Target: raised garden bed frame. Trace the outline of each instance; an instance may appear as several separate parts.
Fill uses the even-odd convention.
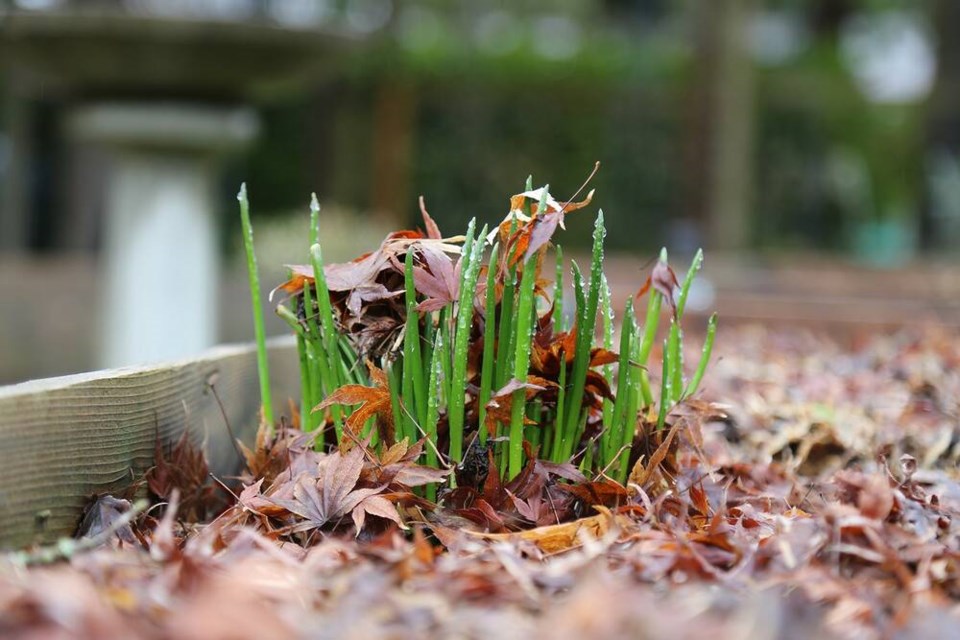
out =
[[[75,532],[85,507],[96,494],[121,495],[141,480],[153,464],[158,438],[163,447],[170,447],[188,429],[190,438],[206,450],[212,474],[229,477],[241,468],[235,448],[231,444],[227,420],[236,436],[249,442],[257,429],[260,398],[255,348],[251,345],[218,346],[192,359],[165,364],[108,370],[37,380],[0,388],[0,548],[15,548],[37,543],[48,543]],[[269,346],[275,406],[285,408],[288,398],[298,398],[299,378],[295,345],[291,339],[274,339]]]

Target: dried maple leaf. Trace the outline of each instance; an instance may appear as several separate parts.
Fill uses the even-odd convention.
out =
[[[265,480],[262,478],[256,482],[244,487],[237,499],[237,506],[244,510],[261,515],[270,515],[275,516],[280,514],[276,505],[270,500],[262,494],[262,486]]]
[[[419,247],[421,255],[427,267],[414,266],[414,284],[416,291],[427,297],[415,309],[419,312],[428,312],[440,310],[459,299],[459,290],[460,272],[462,261],[457,261],[456,266],[447,254],[430,245],[424,245]]]
[[[198,523],[216,507],[217,501],[215,488],[209,483],[209,466],[204,452],[190,440],[189,431],[185,429],[179,440],[166,451],[158,436],[155,446],[155,465],[146,472],[146,482],[151,493],[162,501],[169,501],[174,491],[179,491],[181,516]]]
[[[391,299],[400,296],[404,293],[402,290],[391,291],[387,289],[388,288],[379,282],[361,284],[349,290],[345,304],[347,310],[353,318],[360,318],[364,313],[364,307],[369,303],[377,302]]]
[[[674,439],[678,432],[682,421],[676,421],[670,429],[665,438],[657,448],[651,457],[648,464],[644,466],[642,458],[637,461],[634,466],[629,475],[628,483],[644,488],[663,462],[669,452]]]
[[[351,513],[357,535],[363,530],[365,523],[368,514],[392,521],[403,529],[409,528],[402,521],[396,507],[387,499],[378,495],[370,495],[362,500],[353,508]]]
[[[428,295],[427,307],[432,308],[446,303],[457,290],[459,278],[449,256],[461,253],[462,237],[439,238],[435,224],[427,216],[428,237],[419,231],[400,231],[389,234],[376,251],[364,255],[350,262],[325,265],[324,272],[331,304],[339,328],[351,341],[361,356],[377,356],[392,352],[399,347],[406,318],[406,306],[403,298],[405,273],[404,257],[413,250],[419,254],[414,266],[418,271],[421,295]],[[277,288],[295,297],[298,317],[312,316],[317,308],[305,309],[302,296],[303,287],[313,285],[313,268],[308,265],[289,265],[291,277]]]
[[[542,498],[542,495],[535,495],[530,498],[525,500],[516,496],[507,489],[507,492],[513,502],[513,505],[520,514],[529,521],[535,524],[539,523],[544,513],[545,508],[549,506]]]
[[[526,390],[527,401],[541,391],[545,390],[550,386],[557,387],[557,383],[535,376],[528,376],[527,383],[512,379],[503,387],[494,393],[486,407],[485,425],[491,438],[495,436],[497,421],[509,425],[511,418],[514,392],[522,389]],[[524,415],[524,425],[533,425],[538,424]]]
[[[410,447],[408,437],[395,443],[391,446],[380,456],[379,463],[383,466],[388,466],[402,461],[405,459]]]
[[[644,284],[636,295],[636,298],[640,298],[649,291],[651,287],[661,293],[670,306],[675,319],[677,312],[677,294],[679,290],[679,283],[676,274],[667,262],[658,259],[651,274],[646,280]]]
[[[384,372],[368,360],[367,365],[374,386],[369,387],[364,385],[348,384],[337,389],[312,410],[320,411],[332,405],[361,405],[345,420],[345,426],[357,435],[368,419],[375,416],[380,434],[384,442],[393,444],[395,437],[389,382]],[[344,439],[345,444],[350,439]]]
[[[110,495],[106,494],[95,497],[97,498],[87,506],[77,532],[76,538],[94,538],[112,530],[111,539],[118,539],[124,542],[133,544],[136,540],[132,527],[129,523],[117,526],[119,522],[132,506],[128,500],[116,498]]]
[[[248,482],[254,479],[263,479],[268,486],[290,464],[291,450],[309,447],[307,439],[300,430],[283,426],[275,432],[266,422],[261,422],[256,435],[254,446],[252,450],[241,440],[236,441],[244,457],[247,471],[243,479]]]
[[[366,481],[371,483],[388,485],[392,489],[407,489],[428,484],[443,482],[450,474],[452,470],[435,468],[421,465],[416,463],[422,453],[426,438],[422,439],[413,445],[409,447],[406,438],[386,450],[375,463],[365,467],[362,477]],[[374,457],[373,452],[368,452],[369,457]]]
[[[585,199],[579,202],[568,202],[562,205],[547,193],[545,212],[538,211],[539,203],[543,195],[543,187],[515,195],[510,198],[510,211],[498,227],[488,235],[487,239],[491,244],[499,233],[502,246],[515,247],[514,262],[519,262],[521,258],[526,261],[550,240],[557,227],[564,228],[564,218],[565,214],[587,206],[592,200],[594,191],[590,191]],[[530,217],[523,213],[523,205],[530,200]],[[514,231],[511,237],[511,227]]]
[[[458,254],[462,251],[458,243],[463,242],[463,236],[457,236],[443,239],[426,237],[419,231],[398,231],[388,235],[377,250],[362,255],[349,262],[341,263],[332,263],[324,265],[324,275],[329,292],[348,292],[360,287],[369,286],[377,282],[379,276],[385,271],[391,271],[403,275],[403,262],[402,257],[413,245],[427,246],[446,253]],[[290,272],[288,280],[277,287],[271,292],[271,300],[276,290],[282,290],[291,295],[298,295],[306,284],[315,282],[312,265],[286,265]]]
[[[628,501],[628,493],[626,488],[615,481],[605,478],[599,480],[570,485],[562,484],[557,487],[575,496],[583,502],[585,506],[620,506]]]
[[[465,530],[466,535],[492,541],[505,542],[527,541],[533,543],[545,553],[550,554],[558,553],[583,545],[584,537],[595,540],[603,538],[611,529],[618,528],[629,531],[636,525],[627,517],[613,514],[608,510],[598,507],[599,515],[580,519],[572,522],[550,526],[540,527],[531,530],[513,533],[482,533]]]
[[[431,217],[426,208],[424,197],[421,195],[418,200],[420,209],[426,230],[427,238],[439,240],[442,239],[442,235],[434,219]]]
[[[378,500],[370,500],[384,492],[386,486],[357,488],[357,484],[364,466],[365,447],[358,446],[343,454],[336,452],[323,457],[319,462],[316,476],[302,474],[295,479],[291,498],[272,497],[267,499],[302,519],[288,529],[292,533],[321,528],[331,523],[335,524],[349,513],[353,519],[358,535],[362,529],[368,514],[386,518],[402,525],[399,514],[391,503],[380,495]]]
[[[542,213],[536,212],[531,221],[531,227],[529,231],[529,237],[523,259],[527,260],[550,241],[558,226],[564,229],[564,218],[566,213],[585,207],[591,203],[594,192],[591,190],[583,201],[577,202],[568,202],[563,205],[559,205],[552,198],[548,198],[547,211]],[[540,190],[521,194],[532,198],[534,197],[539,204]],[[510,204],[513,205],[513,198]],[[531,207],[535,210],[536,206]]]

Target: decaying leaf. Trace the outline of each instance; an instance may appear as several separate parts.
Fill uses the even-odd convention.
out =
[[[516,543],[520,541],[532,543],[546,554],[556,554],[582,545],[585,541],[601,539],[614,528],[627,529],[632,527],[632,521],[624,516],[618,516],[604,509],[597,515],[561,524],[512,533],[495,534],[476,532],[465,530],[466,535],[489,541]]]
[[[114,536],[125,543],[132,544],[136,542],[136,538],[129,523],[117,526],[118,521],[131,509],[132,505],[128,500],[116,498],[110,495],[102,495],[96,497],[85,509],[76,537],[92,539],[112,530]]]
[[[174,491],[179,492],[181,514],[193,520],[202,520],[215,510],[218,504],[217,489],[210,480],[209,468],[205,453],[191,440],[189,430],[185,429],[178,441],[168,448],[164,447],[158,436],[155,446],[154,466],[147,471],[145,479],[150,492],[161,501],[169,501]]]
[[[402,525],[400,517],[392,503],[378,495],[384,492],[386,486],[358,488],[357,484],[364,466],[365,455],[364,446],[356,446],[344,454],[336,453],[325,456],[320,460],[316,475],[302,474],[293,480],[292,498],[271,497],[269,501],[298,517],[298,521],[288,528],[291,533],[323,528],[329,524],[337,524],[338,520],[350,513],[358,536],[363,528],[368,514],[388,519]]]
[[[657,260],[651,274],[636,295],[637,298],[641,297],[648,292],[651,288],[660,293],[670,306],[672,312],[675,319],[677,314],[677,296],[679,292],[679,283],[675,273],[668,263],[662,260]]]
[[[368,360],[367,364],[371,379],[375,385],[370,387],[354,384],[347,384],[336,390],[317,406],[312,411],[320,411],[332,405],[361,405],[345,420],[345,426],[354,434],[359,434],[365,423],[372,417],[376,417],[381,437],[387,444],[395,441],[390,389],[386,374]]]
[[[417,292],[422,294],[427,298],[416,306],[416,310],[421,313],[435,311],[459,300],[459,289],[461,262],[454,263],[448,255],[442,251],[429,245],[418,246],[426,266],[414,266],[414,285]]]

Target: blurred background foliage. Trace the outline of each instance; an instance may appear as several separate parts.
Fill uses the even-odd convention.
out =
[[[360,211],[388,212],[413,221],[417,194],[425,194],[431,211],[452,230],[472,216],[494,218],[504,210],[504,194],[517,188],[529,172],[562,195],[573,193],[596,159],[604,166],[594,181],[611,227],[611,247],[648,250],[663,241],[758,250],[792,249],[846,251],[875,262],[900,263],[922,250],[948,249],[957,239],[957,204],[937,192],[955,190],[957,139],[957,56],[946,32],[959,16],[954,3],[883,0],[797,0],[791,1],[569,0],[562,2],[369,2],[390,7],[389,17],[362,55],[352,56],[318,92],[265,110],[262,141],[238,168],[257,186],[264,206],[278,212],[303,205],[303,193],[315,189],[326,199]],[[745,228],[724,239],[722,217],[731,211]],[[719,180],[733,181],[736,193],[725,193]],[[584,232],[589,221],[574,220],[574,228]]]
[[[243,178],[251,184],[258,216],[282,215],[302,208],[310,191],[340,208],[411,223],[416,216],[416,195],[426,194],[429,208],[452,233],[473,215],[492,220],[503,213],[506,198],[531,173],[562,196],[574,192],[597,159],[604,165],[593,183],[608,214],[612,248],[648,250],[662,242],[755,250],[782,249],[845,251],[875,262],[897,264],[924,250],[948,249],[960,236],[958,193],[958,44],[947,35],[960,18],[957,3],[946,0],[529,0],[213,0],[181,2],[150,0],[74,3],[57,0],[6,0],[8,11],[57,11],[71,4],[169,19],[253,22],[292,32],[350,32],[359,45],[336,55],[322,73],[307,81],[258,92],[262,131],[255,145],[233,160],[224,180],[225,195]],[[35,110],[32,208],[36,227],[56,222],[56,205],[63,202],[62,142],[57,138],[56,111],[74,98],[31,96]],[[33,249],[56,248],[56,240],[35,229],[29,241]],[[574,230],[584,231],[590,221],[573,219]]]
[[[953,0],[256,0],[0,0],[0,286],[0,298],[28,302],[6,307],[0,331],[0,380],[89,368],[96,362],[90,336],[122,308],[97,308],[86,301],[103,298],[104,274],[128,268],[109,255],[111,178],[127,151],[77,138],[70,125],[77,112],[102,102],[232,108],[257,136],[218,157],[208,177],[216,196],[196,218],[215,216],[223,259],[202,276],[219,284],[219,341],[249,338],[240,256],[235,194],[240,181],[249,184],[265,284],[281,280],[283,264],[303,259],[309,194],[315,190],[322,203],[325,252],[334,261],[371,249],[388,230],[419,224],[417,197],[422,194],[445,233],[460,233],[471,216],[488,223],[499,220],[529,173],[561,199],[572,196],[599,159],[603,165],[591,184],[606,215],[608,250],[650,259],[661,244],[682,258],[703,245],[714,268],[734,260],[748,270],[776,265],[845,265],[857,270],[836,309],[847,309],[866,270],[905,267],[936,275],[938,284],[925,295],[940,301],[956,280],[954,248],[960,240],[960,37],[960,2]],[[734,312],[741,307],[728,289],[738,285],[777,294],[773,276],[713,270]],[[571,216],[562,241],[572,255],[587,247],[592,214]],[[176,247],[165,258],[189,271]]]

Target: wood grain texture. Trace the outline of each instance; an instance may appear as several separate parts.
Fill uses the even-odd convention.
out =
[[[120,494],[152,466],[157,436],[167,445],[178,439],[186,428],[195,443],[205,443],[212,471],[220,476],[237,472],[238,462],[216,396],[222,401],[231,427],[239,438],[250,441],[258,424],[259,396],[255,348],[251,345],[217,347],[194,359],[164,365],[110,370],[39,380],[0,388],[0,548],[19,547],[37,542],[44,543],[74,532],[85,505],[92,496],[103,493]],[[270,357],[275,407],[286,408],[288,399],[298,397],[297,356],[292,341],[286,339],[270,342]]]

